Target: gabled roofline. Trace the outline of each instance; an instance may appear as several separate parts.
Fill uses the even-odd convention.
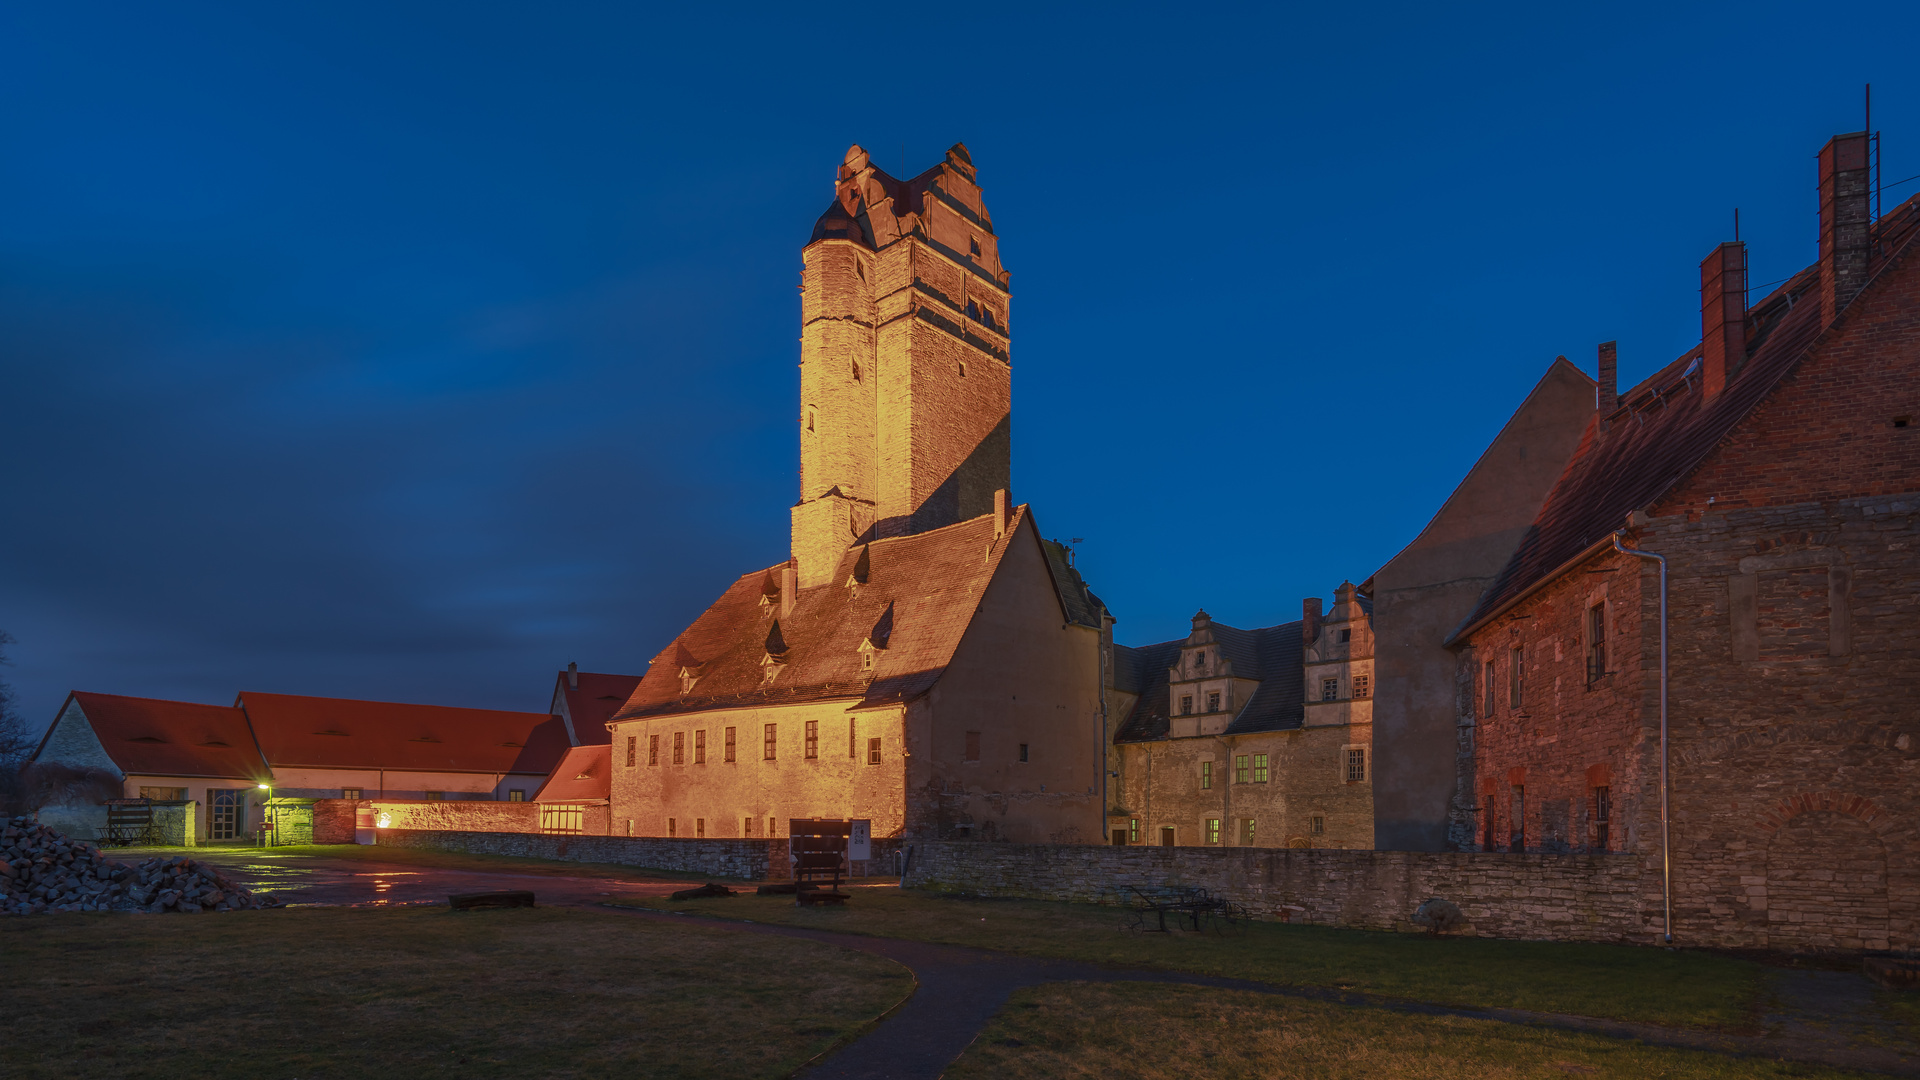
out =
[[[1604,550],[1611,549],[1614,533],[1609,532],[1605,537],[1589,546],[1570,559],[1512,597],[1471,622],[1458,627],[1443,640],[1442,647],[1451,647],[1472,634],[1556,581],[1571,569]]]

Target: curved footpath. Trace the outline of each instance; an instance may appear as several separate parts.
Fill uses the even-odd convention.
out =
[[[354,905],[442,901],[447,893],[531,888],[546,905],[596,908],[640,919],[698,922],[706,927],[811,940],[883,956],[909,968],[917,979],[914,994],[865,1034],[800,1073],[807,1080],[934,1080],[961,1055],[1016,989],[1060,981],[1168,983],[1217,987],[1417,1015],[1450,1016],[1573,1031],[1672,1047],[1920,1077],[1920,1055],[1861,1042],[1860,1006],[1871,1004],[1871,987],[1862,976],[1827,972],[1781,972],[1783,1011],[1765,1017],[1779,1037],[1746,1036],[1511,1009],[1474,1009],[1381,998],[1329,989],[1280,985],[1173,971],[1113,968],[1079,961],[1038,958],[973,948],[646,910],[607,904],[610,893],[662,895],[690,884],[647,877],[640,871],[618,879],[461,870],[237,849],[200,849],[193,854],[260,888],[272,890],[299,903]]]

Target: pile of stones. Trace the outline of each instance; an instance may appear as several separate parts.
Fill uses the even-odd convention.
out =
[[[185,857],[154,857],[134,866],[104,857],[94,844],[72,839],[27,817],[14,817],[0,825],[0,914],[30,914],[77,911],[192,912],[256,909],[283,906],[283,902],[267,894],[253,894],[208,865]]]

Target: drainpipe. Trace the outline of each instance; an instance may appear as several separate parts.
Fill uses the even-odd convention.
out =
[[[1672,921],[1672,889],[1670,819],[1669,727],[1668,720],[1669,676],[1667,560],[1659,554],[1627,548],[1622,542],[1624,530],[1613,534],[1613,545],[1616,551],[1629,556],[1656,561],[1659,565],[1660,675],[1660,752],[1662,868],[1663,900],[1663,934],[1666,945],[1673,944]]]

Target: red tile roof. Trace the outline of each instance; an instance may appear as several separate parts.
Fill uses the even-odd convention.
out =
[[[861,708],[911,699],[930,690],[949,662],[1010,544],[1040,542],[1028,506],[1014,509],[1006,538],[995,541],[991,514],[916,535],[880,539],[846,552],[830,584],[801,590],[790,616],[780,618],[779,565],[744,575],[654,659],[629,701],[615,716],[619,720],[732,707],[844,698]],[[877,646],[873,669],[863,669],[861,645],[871,639]],[[784,660],[771,680],[764,678],[770,651],[782,651]],[[683,690],[682,670],[690,674],[693,685]],[[848,587],[858,567],[865,581]],[[1063,592],[1072,584],[1056,578]]]
[[[1748,311],[1745,365],[1729,375],[1725,390],[1712,403],[1705,400],[1697,367],[1700,348],[1689,351],[1622,396],[1619,408],[1609,416],[1591,420],[1579,446],[1502,575],[1448,641],[1453,642],[1556,574],[1626,525],[1626,515],[1652,505],[1703,464],[1708,456],[1797,366],[1824,329],[1818,264],[1795,275]],[[1885,215],[1874,227],[1879,253],[1871,270],[1883,268],[1920,232],[1920,195]]]
[[[570,746],[561,720],[548,714],[244,692],[236,702],[250,720],[266,758],[277,767],[346,768],[491,773],[547,774]]]
[[[571,747],[535,795],[535,802],[583,802],[610,799],[611,746],[607,744]]]
[[[233,707],[74,691],[69,698],[78,704],[109,757],[127,774],[239,779],[257,782],[268,775],[244,713]]]
[[[641,676],[583,672],[577,672],[578,688],[568,688],[567,672],[560,672],[559,692],[563,695],[568,714],[572,721],[575,737],[580,745],[606,744],[611,739],[605,723],[627,702],[640,681]]]

